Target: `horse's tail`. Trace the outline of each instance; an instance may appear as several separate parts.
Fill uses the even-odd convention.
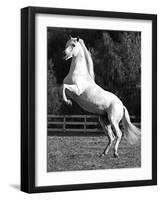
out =
[[[135,126],[131,123],[129,114],[125,106],[122,108],[124,109],[124,113],[122,121],[123,123],[124,130],[125,136],[127,140],[130,144],[135,144],[137,143],[140,136],[140,129]]]

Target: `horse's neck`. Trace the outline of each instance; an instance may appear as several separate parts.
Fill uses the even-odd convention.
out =
[[[89,74],[93,80],[95,79],[94,70],[93,63],[90,53],[87,49],[84,43],[81,43],[82,48],[84,52],[85,58],[87,62],[87,66]]]
[[[73,74],[84,75],[88,75],[88,71],[86,61],[84,56],[85,55],[81,53],[76,56],[77,57],[72,58],[71,66],[70,67],[70,71],[69,73],[73,75]]]

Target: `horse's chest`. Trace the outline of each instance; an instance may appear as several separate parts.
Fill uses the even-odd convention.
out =
[[[100,105],[93,101],[88,100],[84,100],[86,99],[80,97],[78,101],[77,102],[80,106],[81,107],[89,112],[97,114],[103,114],[104,113],[104,109],[102,105]]]
[[[85,89],[90,83],[86,77],[82,76],[70,76],[70,74],[68,75],[67,76],[64,80],[63,82],[64,84],[68,84],[73,85],[71,84],[77,85],[77,86],[79,89],[84,88]]]
[[[65,84],[75,84],[81,81],[79,81],[80,78],[76,76],[72,76],[71,74],[68,74],[65,78],[63,82]]]
[[[63,81],[64,84],[73,84],[73,81],[71,76],[69,75],[67,75]]]

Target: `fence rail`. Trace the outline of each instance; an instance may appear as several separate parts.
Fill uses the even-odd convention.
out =
[[[96,115],[48,115],[48,131],[59,132],[85,132],[83,133],[92,132],[103,132],[99,122],[99,117]],[[139,120],[134,116],[131,116],[130,118],[135,125],[139,125],[140,123],[135,121]]]

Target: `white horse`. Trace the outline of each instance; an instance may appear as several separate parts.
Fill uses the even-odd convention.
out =
[[[128,141],[132,144],[136,143],[140,134],[140,130],[136,127],[130,122],[130,118],[128,112],[126,108],[118,97],[112,93],[104,90],[100,86],[95,83],[94,79],[93,62],[91,56],[84,43],[82,39],[76,38],[70,38],[67,42],[65,47],[64,56],[65,61],[72,58],[69,74],[64,79],[62,87],[63,99],[67,104],[72,105],[72,101],[69,99],[72,99],[78,103],[80,107],[89,112],[100,115],[99,120],[102,127],[106,135],[108,136],[109,142],[101,156],[103,156],[107,154],[115,139],[116,139],[114,150],[114,156],[117,157],[119,156],[118,151],[118,146],[120,142],[122,137],[122,133],[119,127],[119,123],[122,119],[125,135]]]

